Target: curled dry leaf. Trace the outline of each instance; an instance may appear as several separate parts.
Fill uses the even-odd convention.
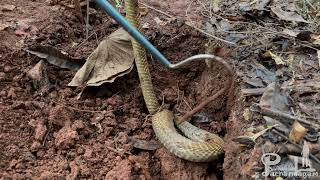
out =
[[[144,150],[151,150],[149,151],[159,149],[161,146],[162,145],[158,142],[154,140],[150,140],[150,141],[138,139],[133,137],[129,137],[130,140],[133,145],[133,147]]]
[[[132,70],[134,62],[134,57],[131,42],[131,36],[123,29],[119,29],[111,34],[106,39],[102,41],[92,54],[88,57],[87,61],[84,65],[76,74],[72,80],[69,84],[69,86],[82,86],[85,82],[89,86],[99,86],[104,83],[109,82],[113,82],[117,78],[129,73]]]
[[[292,126],[292,129],[289,135],[289,139],[296,143],[300,143],[303,139],[305,136],[308,130],[309,129],[307,129],[300,124],[300,123],[296,121]]]
[[[277,6],[273,7],[271,7],[271,10],[279,19],[287,21],[297,22],[310,23],[307,21],[300,15],[296,12],[290,12],[282,10],[281,7]]]
[[[286,63],[281,59],[283,58],[281,58],[270,51],[266,51],[263,55],[264,58],[270,58],[274,60],[277,65],[285,65]]]
[[[29,53],[37,56],[41,58],[45,59],[51,64],[55,65],[59,67],[68,69],[73,70],[78,70],[84,63],[84,61],[80,59],[74,59],[68,56],[57,49],[51,46],[45,45],[47,46],[41,45],[37,45],[33,47],[25,50],[25,51]]]

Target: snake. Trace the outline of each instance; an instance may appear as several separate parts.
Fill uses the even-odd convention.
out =
[[[222,94],[230,87],[225,87],[216,94],[205,101],[192,110],[191,112],[182,117],[176,117],[173,112],[166,109],[162,109],[158,102],[154,91],[151,77],[147,61],[146,60],[146,51],[142,45],[137,42],[133,37],[131,41],[133,49],[135,61],[144,100],[148,110],[152,117],[152,127],[157,138],[169,152],[182,159],[194,162],[209,162],[217,159],[224,154],[224,140],[215,134],[210,133],[195,126],[186,120],[195,113],[200,111],[202,108]],[[137,0],[125,0],[125,6],[126,18],[133,26],[139,30],[141,30],[139,18],[139,8]],[[227,63],[217,57],[212,55],[211,58],[228,67],[229,72],[232,73],[231,69]],[[179,134],[175,127],[176,125],[183,135]]]

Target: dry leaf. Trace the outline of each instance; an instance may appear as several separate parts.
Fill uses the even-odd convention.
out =
[[[298,37],[296,36],[300,33],[299,32],[288,29],[284,29],[282,33],[283,33],[292,37]]]
[[[303,18],[303,17],[295,12],[290,12],[284,11],[280,8],[282,7],[275,6],[277,7],[271,7],[271,11],[279,18],[282,20],[289,21],[297,22],[310,23],[304,19]]]
[[[311,40],[312,44],[319,45],[320,45],[320,34],[312,34],[311,36]]]
[[[259,105],[262,107],[268,108],[286,113],[290,112],[290,107],[289,109],[290,102],[289,98],[286,95],[286,94],[280,91],[280,86],[278,83],[274,82],[274,83],[269,84],[266,91],[265,91],[260,100]]]
[[[113,82],[117,78],[129,73],[132,70],[134,62],[134,57],[131,42],[131,36],[123,29],[119,29],[111,34],[104,40],[102,41],[92,54],[88,57],[87,61],[81,69],[77,72],[75,76],[69,84],[69,86],[82,86],[85,82],[89,86],[99,86],[106,82]]]
[[[278,56],[274,54],[270,51],[266,51],[263,55],[263,57],[267,58],[271,58],[275,61],[277,65],[285,65],[285,62]]]
[[[133,137],[129,137],[130,140],[133,146],[133,147],[144,150],[151,150],[149,151],[158,149],[162,146],[161,145],[158,141],[152,140],[149,141],[145,140],[138,139]]]
[[[37,56],[41,58],[46,59],[49,63],[57,66],[62,68],[66,68],[72,70],[78,70],[84,63],[84,61],[80,59],[74,59],[66,55],[66,54],[51,46],[48,46],[38,45],[28,49],[24,50],[29,53]]]
[[[295,121],[293,125],[292,124],[292,129],[289,135],[289,139],[296,143],[300,143],[303,139],[306,134],[308,130],[309,129],[307,129],[300,124],[299,122]]]
[[[269,4],[271,0],[255,0],[250,3],[250,5],[254,8],[252,9],[259,10],[265,10],[265,7]]]

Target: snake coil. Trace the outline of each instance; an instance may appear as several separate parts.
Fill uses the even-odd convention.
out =
[[[147,62],[146,61],[146,51],[137,41],[132,38],[132,45],[134,51],[135,61],[139,75],[140,83],[146,105],[150,114],[153,114],[152,125],[156,136],[161,143],[173,154],[183,159],[195,162],[208,162],[216,159],[224,153],[223,146],[224,146],[224,142],[219,136],[200,129],[185,121],[177,123],[177,126],[185,136],[180,135],[176,130],[174,124],[175,117],[171,111],[167,110],[160,110],[160,106],[156,98],[153,88],[150,74]],[[137,28],[140,29],[139,16],[138,0],[125,0],[125,6],[126,16],[129,22]],[[213,59],[225,65],[227,64],[220,59],[212,55],[208,55],[209,58]],[[213,100],[215,98],[211,98],[211,100],[201,104],[199,106],[204,106]]]

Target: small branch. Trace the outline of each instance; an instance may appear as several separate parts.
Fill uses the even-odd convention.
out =
[[[86,4],[87,2],[86,6],[87,4],[86,9],[87,7],[86,12],[86,39],[88,39],[89,35],[89,26],[90,28],[89,21],[89,0],[86,0]]]
[[[82,24],[83,22],[84,24],[84,19],[82,14],[81,7],[79,0],[74,0],[74,5],[76,13],[76,14],[80,20]]]
[[[254,112],[257,112],[263,115],[268,116],[272,118],[280,119],[285,120],[288,124],[292,125],[294,121],[297,121],[310,127],[314,127],[317,129],[319,129],[320,127],[318,124],[309,122],[305,119],[288,114],[275,110],[270,109],[268,108],[262,107],[257,104],[253,104],[250,110]]]
[[[259,96],[263,94],[266,90],[266,88],[253,88],[249,89],[241,89],[241,92],[243,96]]]
[[[222,64],[224,67],[228,72],[230,77],[229,77],[225,86],[215,94],[213,96],[209,97],[204,101],[198,105],[193,109],[180,118],[175,119],[175,123],[178,125],[185,121],[187,121],[195,114],[201,110],[210,103],[214,101],[219,97],[224,94],[228,89],[229,91],[229,93],[227,93],[227,97],[231,98],[233,97],[229,97],[230,93],[231,92],[233,91],[234,81],[234,75],[233,70],[229,64],[225,62],[222,58],[214,58],[213,61]],[[228,108],[227,111],[229,111]]]
[[[290,140],[289,138],[281,133],[276,129],[272,129],[272,133],[273,132],[278,135],[285,139],[285,140],[289,142],[301,150],[302,150],[302,147],[299,145]],[[310,159],[311,158],[315,161],[320,165],[320,160],[314,155],[310,153],[309,157],[310,155]]]

